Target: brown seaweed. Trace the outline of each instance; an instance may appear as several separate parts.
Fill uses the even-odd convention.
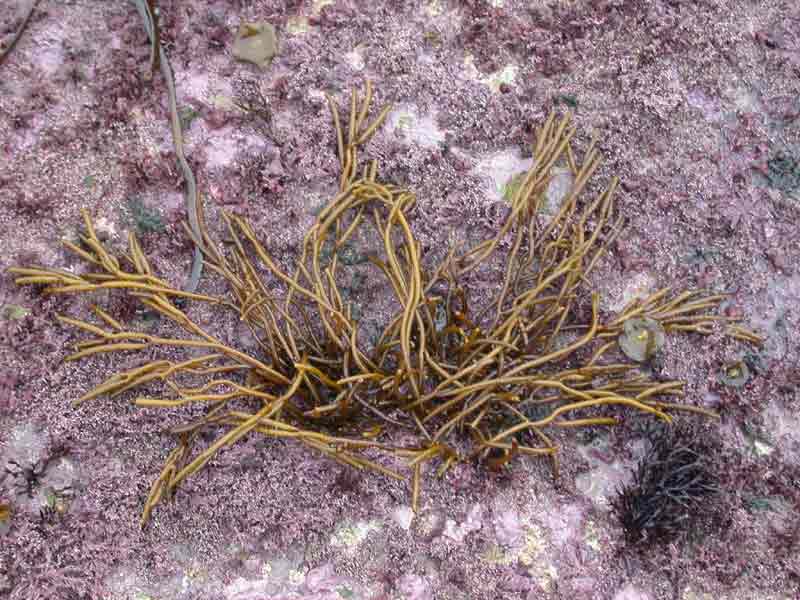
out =
[[[716,416],[682,400],[682,381],[652,381],[619,351],[618,340],[630,318],[656,322],[665,332],[710,333],[718,325],[736,320],[715,313],[725,295],[663,290],[633,302],[610,320],[602,316],[598,294],[587,289],[587,278],[623,228],[614,208],[616,178],[598,195],[586,198],[588,185],[601,160],[594,143],[581,159],[571,145],[575,131],[568,116],[549,115],[532,144],[533,164],[514,190],[509,213],[496,236],[464,252],[453,246],[440,265],[426,265],[408,218],[417,198],[409,189],[379,181],[377,163],[359,164],[359,152],[385,120],[389,106],[369,121],[372,88],[368,82],[362,99],[354,89],[345,122],[334,99],[328,96],[340,165],[339,191],[319,214],[302,242],[301,255],[292,272],[284,272],[249,223],[234,214],[223,213],[227,245],[216,244],[201,221],[201,232],[186,228],[209,268],[228,284],[225,298],[176,289],[154,274],[134,235],[129,236],[127,254],[115,258],[94,232],[90,215],[83,213],[85,232],[78,242],[65,245],[91,268],[83,275],[44,267],[12,268],[17,283],[40,285],[50,294],[81,294],[118,289],[182,328],[185,337],[164,337],[131,329],[98,307],[95,322],[61,315],[59,320],[89,335],[66,360],[79,360],[103,353],[146,351],[154,347],[195,348],[193,356],[182,361],[156,360],[116,373],[75,401],[76,405],[103,396],[116,397],[155,381],[163,383],[163,397],[134,396],[136,406],[155,409],[200,405],[206,412],[173,430],[177,443],[152,486],[141,517],[144,526],[156,504],[172,495],[182,482],[204,467],[219,450],[249,435],[292,439],[341,463],[402,480],[411,475],[412,506],[416,509],[426,473],[441,475],[459,461],[479,461],[496,470],[524,456],[549,457],[556,473],[558,448],[552,432],[564,429],[616,425],[625,411],[644,412],[668,424],[677,411]],[[365,342],[356,304],[343,291],[353,272],[339,252],[364,228],[378,241],[368,258],[375,277],[383,279],[399,308],[372,343]],[[219,311],[234,311],[259,342],[259,354],[247,353],[207,332],[173,302],[180,297],[211,304]],[[480,265],[500,257],[505,267],[502,287],[492,300],[476,308],[467,283]],[[567,164],[575,180],[558,213],[547,222],[538,216],[553,166]],[[727,334],[757,344],[759,336],[732,324]],[[217,435],[209,445],[200,448],[201,432]],[[398,444],[399,434],[415,436],[415,444]]]

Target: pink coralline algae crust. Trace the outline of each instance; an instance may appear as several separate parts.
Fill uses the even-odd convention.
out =
[[[617,208],[628,226],[590,280],[612,306],[634,289],[704,287],[733,294],[725,309],[768,336],[761,351],[721,337],[671,336],[654,367],[661,378],[685,380],[688,401],[722,413],[720,424],[708,424],[722,437],[725,501],[679,546],[624,547],[624,534],[606,505],[584,495],[575,482],[599,467],[577,449],[591,442],[569,431],[558,435],[562,472],[554,484],[547,461],[518,461],[504,474],[465,464],[425,483],[419,514],[408,524],[409,489],[374,474],[354,474],[289,442],[253,439],[221,453],[140,531],[137,522],[150,485],[173,444],[166,431],[181,415],[134,409],[125,398],[97,400],[76,410],[70,403],[112,371],[138,364],[134,355],[62,364],[77,336],[56,324],[55,314],[88,315],[87,298],[50,297],[17,288],[4,269],[21,263],[76,268],[59,244],[79,230],[79,208],[87,208],[113,247],[123,249],[133,199],[158,216],[164,230],[142,234],[142,245],[156,272],[180,287],[191,263],[191,244],[183,232],[183,185],[169,130],[166,86],[159,76],[147,79],[149,47],[133,2],[41,2],[19,43],[0,65],[0,446],[1,467],[31,439],[43,440],[40,452],[64,451],[74,470],[64,510],[41,518],[34,500],[16,498],[14,477],[0,471],[0,501],[15,509],[0,529],[0,596],[13,600],[93,598],[146,599],[548,599],[797,598],[800,573],[800,447],[795,429],[800,365],[795,331],[800,330],[800,166],[800,9],[796,2],[723,0],[483,1],[159,0],[164,44],[174,69],[187,156],[198,178],[212,235],[222,237],[221,208],[245,215],[284,268],[290,266],[315,212],[337,189],[338,159],[324,91],[345,102],[349,89],[373,80],[376,106],[391,101],[429,125],[428,144],[399,116],[373,138],[364,154],[378,159],[382,179],[411,187],[420,200],[412,224],[429,264],[445,255],[448,240],[477,240],[493,234],[506,207],[488,195],[477,165],[499,152],[526,159],[531,135],[553,107],[574,110],[579,155],[596,132],[605,160],[595,179],[622,178]],[[241,21],[270,20],[280,35],[280,53],[265,70],[233,60],[230,43]],[[254,350],[255,342],[234,318],[194,305],[191,316],[215,335]],[[641,422],[628,422],[607,434],[611,451],[627,469],[641,453]],[[726,388],[717,378],[721,365],[743,357],[756,366],[745,388]],[[10,36],[29,0],[13,0],[0,17],[0,36]],[[118,298],[97,298],[142,327],[160,328]],[[272,118],[243,113],[234,103],[261,92]],[[472,283],[476,298],[497,286],[500,264]],[[221,295],[222,284],[207,273],[200,291]],[[515,75],[493,86],[490,82],[510,64]],[[43,480],[35,490],[52,506]],[[376,301],[374,309],[384,313],[394,307]]]

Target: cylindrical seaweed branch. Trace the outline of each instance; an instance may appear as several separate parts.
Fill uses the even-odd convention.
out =
[[[181,327],[187,337],[165,337],[131,330],[97,306],[94,312],[102,325],[63,315],[59,320],[91,335],[66,359],[77,360],[108,352],[138,352],[156,346],[197,349],[204,354],[181,361],[155,360],[113,375],[77,400],[76,404],[105,395],[114,397],[152,382],[164,382],[165,397],[135,397],[134,404],[146,409],[172,408],[193,404],[207,408],[205,415],[172,429],[178,443],[153,485],[143,508],[143,526],[158,503],[175,493],[181,482],[204,467],[218,451],[251,434],[293,439],[341,463],[403,479],[394,462],[404,457],[412,475],[412,505],[417,508],[425,462],[438,461],[438,476],[459,460],[480,460],[494,470],[523,455],[550,457],[557,473],[557,447],[547,430],[617,424],[619,410],[635,410],[669,422],[675,410],[714,416],[710,411],[664,398],[683,394],[681,381],[655,382],[639,373],[636,364],[612,354],[628,319],[650,318],[668,331],[710,332],[716,323],[733,319],[713,314],[725,296],[686,292],[671,296],[668,288],[628,305],[619,315],[604,323],[597,294],[583,291],[587,277],[621,229],[622,220],[614,215],[615,180],[594,199],[582,200],[588,183],[601,161],[593,143],[580,163],[570,145],[574,132],[568,118],[549,117],[532,145],[534,162],[512,199],[509,214],[496,236],[461,254],[454,247],[439,266],[425,265],[408,217],[417,200],[409,190],[379,182],[374,161],[359,175],[358,152],[386,119],[388,106],[368,125],[372,89],[368,83],[362,103],[354,90],[345,131],[335,100],[329,97],[341,168],[340,191],[323,210],[303,240],[301,255],[292,274],[283,272],[246,220],[223,212],[229,245],[221,251],[201,222],[199,231],[187,227],[187,233],[204,253],[208,268],[226,281],[229,292],[226,299],[178,290],[154,275],[134,236],[129,236],[129,252],[119,259],[111,255],[95,234],[89,216],[84,212],[86,234],[66,247],[95,270],[81,275],[44,267],[12,268],[19,284],[44,285],[44,293],[89,293],[110,288],[123,291]],[[368,258],[376,278],[384,279],[398,306],[375,343],[366,345],[342,284],[351,275],[339,254],[365,227],[378,242]],[[205,331],[171,301],[181,297],[235,311],[258,341],[260,353],[247,353]],[[502,248],[509,237],[505,274],[498,295],[476,311],[466,287],[470,276]],[[575,180],[558,213],[547,222],[538,215],[555,164],[566,161]],[[757,344],[758,335],[731,324],[728,335]],[[416,433],[417,444],[403,447],[395,442],[399,430]],[[195,449],[202,431],[215,431],[218,435],[205,449]],[[578,306],[588,302],[592,312],[588,322],[579,318]],[[267,283],[261,275],[265,270],[275,281]]]

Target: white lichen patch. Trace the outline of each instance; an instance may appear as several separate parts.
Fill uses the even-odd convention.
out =
[[[140,572],[134,570],[128,567],[122,567],[109,575],[105,580],[105,585],[107,592],[104,596],[104,600],[154,600],[156,597],[151,592],[147,591],[149,587]]]
[[[372,520],[367,522],[358,522],[351,524],[344,524],[335,531],[331,538],[330,542],[332,546],[343,548],[353,551],[366,539],[370,532],[382,530],[382,526],[380,522],[376,520]]]
[[[553,587],[554,582],[558,579],[558,570],[551,562],[539,561],[534,566],[529,569],[529,573],[545,593],[550,593]]]
[[[541,212],[545,215],[551,217],[557,215],[574,184],[574,178],[570,169],[563,167],[554,167],[551,172],[551,179],[546,190],[544,203],[541,208]]]
[[[482,555],[481,558],[486,562],[491,564],[506,565],[511,564],[514,560],[510,553],[506,552],[502,547],[496,544],[492,544]]]
[[[400,505],[391,514],[392,521],[398,525],[402,529],[406,531],[410,529],[414,516],[413,510],[408,505]]]
[[[683,590],[682,597],[681,595],[682,600],[713,600],[715,597],[708,593],[697,592],[688,587]]]
[[[797,458],[799,454],[794,448],[800,447],[800,418],[796,411],[787,410],[779,401],[773,398],[764,412],[764,430],[773,438],[780,443],[787,453]],[[765,440],[755,439],[754,444],[754,450],[762,455],[771,453],[774,448]]]
[[[568,505],[562,506],[559,511],[549,511],[542,514],[543,524],[548,533],[548,539],[551,545],[555,548],[562,548],[571,540],[579,536],[582,530],[585,506],[584,508],[581,503],[575,503]]]
[[[495,92],[499,92],[502,85],[512,85],[514,82],[520,68],[516,65],[506,65],[506,66],[484,78],[483,83],[488,86]]]
[[[464,60],[464,67],[466,77],[483,84],[490,88],[493,92],[498,93],[502,85],[513,85],[519,72],[519,66],[514,64],[509,64],[504,66],[496,71],[485,76],[481,74],[474,62],[474,58],[471,54],[467,53]]]
[[[404,104],[394,108],[387,117],[387,131],[392,131],[410,143],[414,143],[424,148],[431,148],[437,146],[445,141],[445,134],[437,125],[435,113],[421,115],[416,105]]]
[[[323,105],[326,101],[325,93],[323,90],[315,88],[309,88],[306,92],[307,97],[310,103],[317,105]]]
[[[297,594],[297,589],[306,583],[306,570],[298,565],[296,559],[291,557],[291,552],[289,557],[276,558],[263,564],[260,571],[261,578],[255,579],[238,576],[222,589],[223,596],[228,600],[252,600],[264,598],[301,598]]]
[[[761,440],[757,439],[753,439],[752,443],[753,447],[753,452],[758,456],[768,456],[773,453],[775,447]]]
[[[517,547],[520,543],[524,534],[520,517],[516,510],[508,508],[503,508],[495,512],[494,526],[496,539],[504,547]]]
[[[590,466],[589,470],[576,476],[575,482],[576,488],[598,505],[605,508],[610,508],[609,498],[629,475],[628,471],[619,460],[611,460],[607,437],[599,436],[587,444],[580,444],[577,448],[579,453],[586,459]]]
[[[232,97],[228,94],[219,93],[209,96],[209,102],[212,107],[224,110],[232,110],[236,108],[235,104]]]
[[[273,568],[272,572],[274,577],[279,577],[293,585],[298,585],[304,581],[305,577],[305,572],[297,562],[298,561],[290,561],[285,558],[281,558],[273,561]]]
[[[312,7],[312,14],[319,15],[324,7],[336,4],[335,3],[335,0],[314,0]]]
[[[311,30],[309,20],[306,16],[298,15],[295,16],[292,16],[287,19],[286,28],[286,32],[290,35],[301,35],[309,32]]]
[[[485,562],[498,565],[511,565],[517,563],[530,567],[535,561],[542,549],[539,531],[526,527],[524,531],[524,536],[521,544],[515,548],[511,548],[498,544],[491,544],[482,555],[482,558]]]
[[[365,66],[365,59],[364,55],[365,49],[364,45],[358,45],[349,52],[344,55],[345,62],[355,71],[362,71]]]
[[[423,11],[430,17],[436,17],[442,14],[444,10],[441,0],[433,0],[424,6]]]
[[[611,290],[601,298],[601,308],[611,312],[620,312],[632,301],[636,298],[645,299],[656,290],[656,280],[652,273],[642,271],[633,274],[626,281],[623,287],[619,290]]]
[[[163,128],[156,127],[151,114],[147,113],[138,107],[134,107],[129,114],[130,122],[133,126],[132,131],[138,141],[139,146],[151,157],[155,158],[159,157],[162,150],[166,150],[171,149],[172,139]]]
[[[182,591],[187,592],[194,588],[195,590],[198,586],[202,586],[208,582],[209,578],[207,570],[197,565],[193,565],[182,575],[181,586]]]
[[[242,577],[237,577],[226,586],[223,591],[224,597],[228,600],[237,600],[256,597],[260,594],[266,596],[270,588],[268,583],[264,580],[250,581]]]
[[[210,168],[221,168],[232,164],[237,156],[240,152],[261,152],[264,146],[264,140],[258,136],[252,135],[246,135],[238,137],[234,137],[230,135],[230,128],[224,127],[207,138],[205,145],[207,156],[207,163]]]
[[[5,462],[13,461],[23,466],[31,466],[43,457],[47,442],[46,436],[30,424],[23,424],[12,429],[8,435],[7,449],[4,457]]]
[[[651,600],[651,596],[644,591],[639,589],[632,584],[627,584],[615,593],[613,600]]]
[[[474,56],[467,52],[464,59],[464,68],[466,77],[475,81],[481,81],[481,74],[474,62]]]
[[[524,542],[518,554],[518,559],[519,563],[527,567],[529,573],[544,591],[549,592],[552,586],[553,581],[557,579],[557,571],[555,567],[546,557],[544,552],[545,546],[545,540],[544,535],[540,527],[534,524],[528,524],[525,528]]]
[[[532,165],[532,159],[524,159],[520,157],[518,148],[513,147],[488,155],[478,162],[473,173],[484,181],[484,191],[488,202],[494,202],[504,200],[509,193],[509,185],[513,186],[514,178],[520,174],[528,171]]]
[[[517,557],[520,563],[529,567],[534,565],[541,556],[543,552],[545,544],[544,536],[540,526],[533,524],[527,524],[524,528],[524,539],[521,547],[517,554]]]
[[[0,318],[7,320],[21,320],[30,314],[30,310],[20,305],[12,304],[0,305]]]
[[[210,142],[206,145],[207,159],[208,165],[212,168],[220,168],[231,163],[237,151],[237,146],[235,140],[224,135],[220,135],[208,140]]]
[[[306,574],[304,571],[296,569],[291,569],[288,574],[287,579],[288,583],[292,586],[297,587],[301,586],[305,580]]]
[[[176,84],[186,98],[203,98],[208,97],[211,89],[211,78],[208,71],[193,70],[184,74]]]
[[[483,507],[480,503],[476,503],[469,511],[465,519],[462,523],[458,524],[452,519],[447,519],[444,528],[443,535],[457,542],[463,542],[466,536],[473,532],[482,529]]]
[[[543,531],[538,525],[525,520],[522,529],[523,533],[521,543],[512,548],[505,547],[498,544],[493,544],[483,553],[482,558],[487,563],[506,566],[516,564],[526,567],[529,573],[537,582],[543,590],[548,591],[557,577],[557,571],[554,565],[547,560],[545,551],[546,541]]]
[[[100,216],[95,219],[94,225],[95,231],[99,234],[105,234],[111,239],[117,239],[118,233],[115,224],[105,216]]]
[[[253,573],[257,573],[260,577],[260,584],[263,588],[277,592],[299,587],[305,583],[307,571],[302,565],[302,551],[297,548],[288,548],[279,555],[261,560],[255,557],[247,558],[240,556],[243,560],[246,569]],[[253,566],[248,569],[248,564],[252,561]]]
[[[72,460],[65,458],[61,458],[50,464],[46,472],[41,479],[42,483],[57,489],[72,486],[77,477],[77,468],[75,464]]]
[[[569,169],[561,167],[554,167],[551,172],[551,179],[545,192],[544,198],[538,210],[545,223],[549,223],[558,213],[571,190],[574,182],[574,177]],[[527,169],[513,175],[500,187],[499,191],[503,199],[509,203],[513,202],[519,190],[524,183],[527,175]],[[529,158],[528,163],[533,160]]]
[[[34,66],[47,75],[54,75],[64,63],[65,54],[64,47],[65,46],[67,29],[59,26],[50,28],[45,32],[41,33],[36,36],[36,50],[29,55]]]
[[[575,483],[578,490],[597,504],[605,507],[609,507],[609,497],[614,491],[615,487],[614,480],[624,475],[621,467],[617,462],[612,464],[599,466],[585,473],[579,474],[576,478]]]
[[[590,548],[596,552],[600,552],[601,548],[600,534],[597,526],[595,522],[591,520],[587,520],[584,533],[584,541]]]
[[[761,104],[758,95],[752,90],[750,86],[732,82],[728,88],[723,91],[723,94],[731,100],[736,108],[737,113],[757,111],[761,109]]]

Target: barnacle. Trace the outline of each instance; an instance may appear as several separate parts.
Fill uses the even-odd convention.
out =
[[[611,320],[602,318],[598,293],[583,290],[589,276],[622,228],[614,209],[616,178],[596,197],[582,197],[601,160],[594,142],[581,158],[570,145],[575,132],[568,118],[547,117],[532,145],[533,164],[512,193],[509,212],[496,236],[464,251],[454,246],[439,265],[425,265],[408,217],[417,200],[410,190],[380,181],[376,162],[359,167],[359,152],[385,120],[389,106],[369,123],[372,89],[368,82],[363,99],[353,90],[347,122],[342,122],[336,101],[328,96],[340,165],[339,193],[322,209],[304,239],[293,272],[284,272],[249,223],[234,214],[223,213],[228,245],[217,245],[206,229],[186,228],[209,268],[228,284],[225,298],[175,288],[155,274],[132,233],[124,256],[114,257],[96,235],[89,214],[83,213],[85,233],[67,248],[91,267],[83,274],[41,267],[13,268],[18,284],[43,285],[47,294],[84,294],[107,289],[127,294],[185,331],[182,337],[164,337],[130,328],[97,305],[94,322],[62,315],[58,320],[89,335],[66,360],[77,360],[103,353],[150,351],[161,346],[194,351],[184,360],[146,360],[137,367],[116,373],[75,401],[78,405],[101,396],[117,397],[151,383],[164,383],[164,396],[136,396],[133,404],[148,409],[202,408],[204,414],[172,429],[177,443],[153,484],[142,515],[144,525],[155,506],[206,465],[216,452],[248,435],[289,438],[345,465],[411,481],[412,506],[417,507],[424,475],[432,464],[440,476],[458,461],[478,460],[496,469],[522,456],[548,457],[557,473],[557,447],[549,433],[553,430],[617,424],[621,410],[639,411],[668,423],[677,410],[715,416],[712,412],[681,402],[682,382],[650,380],[616,352],[618,339],[632,318],[657,323],[664,331],[711,332],[715,322],[734,320],[713,313],[726,296],[664,290],[634,301]],[[175,304],[177,299],[213,304],[219,311],[234,311],[258,341],[260,352],[246,352],[208,332]],[[344,292],[365,268],[383,281],[396,302],[397,313],[377,325],[368,299]],[[498,294],[479,307],[465,286],[470,274],[502,252],[506,270]],[[554,167],[572,171],[572,186],[560,208],[546,220],[538,217]],[[355,239],[372,241],[366,264],[347,257]],[[761,338],[742,328],[732,325],[727,334],[754,343]],[[209,432],[217,435],[209,445],[199,447]],[[405,459],[406,472],[396,467],[398,457]]]
[[[727,386],[738,388],[742,387],[750,380],[750,370],[745,361],[739,360],[724,365],[720,371],[719,378],[720,382]]]
[[[665,342],[665,331],[659,322],[651,318],[632,318],[625,321],[622,333],[619,338],[619,345],[624,354],[633,361],[644,362],[656,354],[663,346]]]

